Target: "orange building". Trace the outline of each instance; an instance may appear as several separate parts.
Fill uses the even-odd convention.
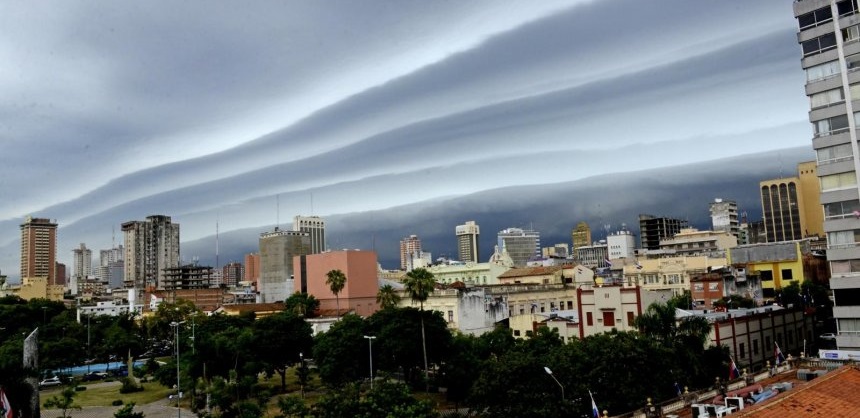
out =
[[[21,230],[21,279],[28,278],[44,277],[50,285],[56,284],[56,241],[57,223],[46,218],[33,218],[28,216],[20,226]]]
[[[352,311],[361,316],[369,316],[378,310],[376,296],[378,292],[377,263],[377,255],[374,251],[352,250],[345,250],[315,254],[303,255],[294,257],[295,287],[296,291],[310,294],[320,301],[320,311],[336,312],[337,307],[338,298],[341,314]],[[336,298],[326,283],[327,273],[337,269],[341,270],[347,279],[344,287]]]
[[[243,280],[247,281],[257,284],[260,276],[261,266],[260,261],[261,263],[260,253],[250,253],[245,255],[244,266],[244,276]]]

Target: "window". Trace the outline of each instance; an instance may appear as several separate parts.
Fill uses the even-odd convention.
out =
[[[853,153],[851,144],[841,144],[834,146],[823,148],[817,150],[817,162],[820,164],[831,163],[841,161],[849,160],[853,157]],[[860,98],[860,92],[858,92],[858,98]]]
[[[793,280],[793,271],[790,269],[783,269],[781,270],[782,280]]]
[[[860,242],[860,230],[847,230],[845,231],[835,231],[827,233],[827,240],[828,246],[853,246],[855,243]]]
[[[839,63],[837,60],[827,62],[813,66],[806,69],[807,82],[815,81],[837,75],[841,73]],[[851,56],[856,58],[856,64],[860,64],[860,54],[856,54]],[[848,69],[853,69],[849,64]],[[848,62],[848,57],[846,57],[846,62]]]
[[[810,105],[812,109],[828,106],[835,103],[844,102],[844,96],[842,88],[837,88],[810,95]],[[856,97],[860,98],[860,94]],[[860,86],[859,82],[857,86]],[[853,94],[853,87],[852,92]]]
[[[815,54],[836,47],[836,38],[834,33],[829,33],[819,37],[808,40],[801,44],[804,56]]]
[[[800,29],[811,27],[832,20],[831,8],[828,6],[805,14],[798,17],[798,24]]]
[[[860,25],[853,25],[842,29],[843,42],[846,43],[857,41],[860,37]]]
[[[753,353],[754,356],[758,356],[759,354],[759,347],[758,340],[756,339],[752,341]]]
[[[567,301],[567,308],[568,310],[572,310],[573,309],[573,305],[572,301]]]
[[[837,11],[839,16],[843,16],[855,13],[858,11],[857,0],[844,0],[837,2]]]
[[[593,326],[593,317],[592,312],[587,312],[586,315],[586,322],[587,326]]]
[[[741,359],[745,359],[746,357],[746,350],[745,343],[739,343],[739,356]]]
[[[815,136],[824,136],[838,133],[849,128],[849,124],[847,115],[839,115],[833,117],[813,122],[813,127]]]
[[[695,283],[693,286],[694,291],[696,291],[700,292],[704,290],[704,284],[702,283]]]
[[[614,315],[614,311],[603,311],[602,313],[603,325],[607,327],[614,327],[615,321]]]
[[[709,291],[713,292],[718,290],[718,283],[709,283]]]
[[[855,172],[849,172],[830,175],[820,177],[821,189],[823,191],[842,189],[853,187],[857,185]]]
[[[773,272],[768,270],[762,270],[764,271],[760,271],[760,280],[763,281],[772,281],[773,279]]]
[[[831,261],[830,263],[831,273],[851,273],[860,272],[860,260],[854,259],[856,260],[849,260]]]
[[[517,337],[521,335],[520,330],[514,330],[513,333],[514,336],[518,336]]]
[[[454,322],[454,312],[451,310],[450,310],[446,313],[448,313],[448,322]]]
[[[627,312],[627,318],[628,326],[634,326],[635,318],[635,316],[633,312]]]

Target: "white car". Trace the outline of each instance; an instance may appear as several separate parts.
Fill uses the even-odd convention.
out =
[[[39,383],[39,387],[41,388],[57,386],[62,385],[62,382],[59,377],[55,376],[50,378],[45,379],[40,382]]]
[[[823,340],[835,340],[836,338],[836,334],[832,333],[827,333],[820,335],[820,337],[819,338]]]

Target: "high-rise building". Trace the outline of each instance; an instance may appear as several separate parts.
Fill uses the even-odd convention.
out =
[[[501,251],[507,253],[511,258],[515,266],[520,267],[526,266],[529,260],[536,257],[540,257],[541,253],[540,236],[539,232],[531,230],[526,230],[518,228],[508,228],[499,232],[497,236],[497,243]]]
[[[244,281],[249,281],[254,283],[258,282],[260,276],[261,266],[260,253],[250,253],[245,255],[244,264]]]
[[[459,260],[463,262],[479,262],[479,226],[473,221],[466,221],[465,224],[456,226],[455,233],[457,238],[458,254]]]
[[[124,260],[124,248],[122,244],[121,244],[110,249],[100,250],[100,255],[99,266],[109,266],[113,262],[121,261]]]
[[[589,246],[592,244],[592,240],[591,231],[589,225],[585,222],[581,220],[572,231],[571,235],[572,237],[572,245],[571,252],[574,258],[578,257],[577,256],[577,249],[581,247]]]
[[[712,220],[712,231],[725,231],[739,239],[739,225],[737,204],[735,201],[716,198],[709,206],[710,215]]]
[[[27,217],[21,227],[21,279],[42,277],[46,278],[46,284],[56,284],[56,237],[57,223],[49,219]]]
[[[422,254],[422,247],[421,242],[417,235],[410,235],[409,237],[403,238],[400,242],[400,250],[401,270],[408,270],[413,264],[411,260],[421,258]]]
[[[277,226],[274,231],[261,234],[259,242],[260,256],[260,276],[257,287],[263,303],[270,303],[285,300],[294,293],[293,268],[293,257],[310,254],[310,236],[307,232],[278,230]]]
[[[222,267],[221,284],[226,286],[230,288],[236,287],[239,282],[244,280],[244,267],[241,263],[235,262],[231,262]]]
[[[325,232],[325,220],[317,216],[295,216],[293,223],[293,230],[308,233],[310,240],[310,254],[316,254],[324,252],[326,249]]]
[[[835,344],[841,349],[860,349],[860,282],[860,248],[855,231],[860,230],[860,183],[857,176],[860,171],[860,149],[858,145],[858,114],[854,107],[854,98],[860,99],[860,74],[856,70],[860,64],[860,27],[857,23],[858,5],[856,0],[805,0],[792,2],[799,29],[798,38],[802,52],[801,65],[806,74],[806,92],[809,96],[811,109],[808,116],[813,128],[812,144],[817,154],[817,173],[820,184],[820,201],[824,204],[823,217],[823,228],[827,238],[827,256],[831,272],[830,285],[835,303],[833,311],[838,333]]]
[[[761,181],[760,187],[763,218],[768,242],[778,242],[796,240],[809,236],[823,236],[823,217],[820,196],[820,189],[814,160],[798,164],[798,176]]]
[[[666,238],[670,238],[681,231],[681,229],[687,227],[687,221],[673,218],[663,217],[657,217],[646,214],[639,214],[640,232],[640,248],[648,250],[658,250],[660,247],[660,240]]]
[[[55,267],[55,280],[54,284],[59,285],[65,285],[67,282],[66,265],[60,262],[56,262]]]
[[[83,280],[92,275],[92,251],[86,247],[85,243],[80,243],[78,248],[73,249],[74,271],[74,276],[79,280]]]
[[[130,221],[122,224],[125,251],[124,260],[124,280],[126,287],[132,287],[138,289],[164,289],[165,282],[164,269],[179,267],[180,257],[180,225],[172,222],[170,216],[158,215],[149,216],[143,221]]]
[[[631,231],[630,231],[625,228],[608,235],[606,240],[607,246],[607,258],[611,260],[620,259],[635,259],[635,239]]]

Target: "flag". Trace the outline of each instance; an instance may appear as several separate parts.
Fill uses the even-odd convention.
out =
[[[676,382],[675,381],[674,386],[678,397],[682,396],[682,391],[680,385]]]
[[[775,353],[774,351],[775,359],[775,365],[778,366],[783,362],[785,361],[785,358],[778,345],[775,340],[774,342],[775,346]]]
[[[5,393],[1,387],[0,390],[0,418],[13,418],[14,414],[11,406]]]
[[[593,396],[589,389],[589,394],[591,399],[591,403],[592,409],[593,418],[599,418],[599,411],[593,398]]]
[[[612,267],[612,264],[609,258],[607,258],[609,257],[605,258],[605,263],[608,267]]]
[[[730,355],[730,364],[729,375],[728,379],[731,380],[738,378],[740,376],[740,372],[732,357]]]

